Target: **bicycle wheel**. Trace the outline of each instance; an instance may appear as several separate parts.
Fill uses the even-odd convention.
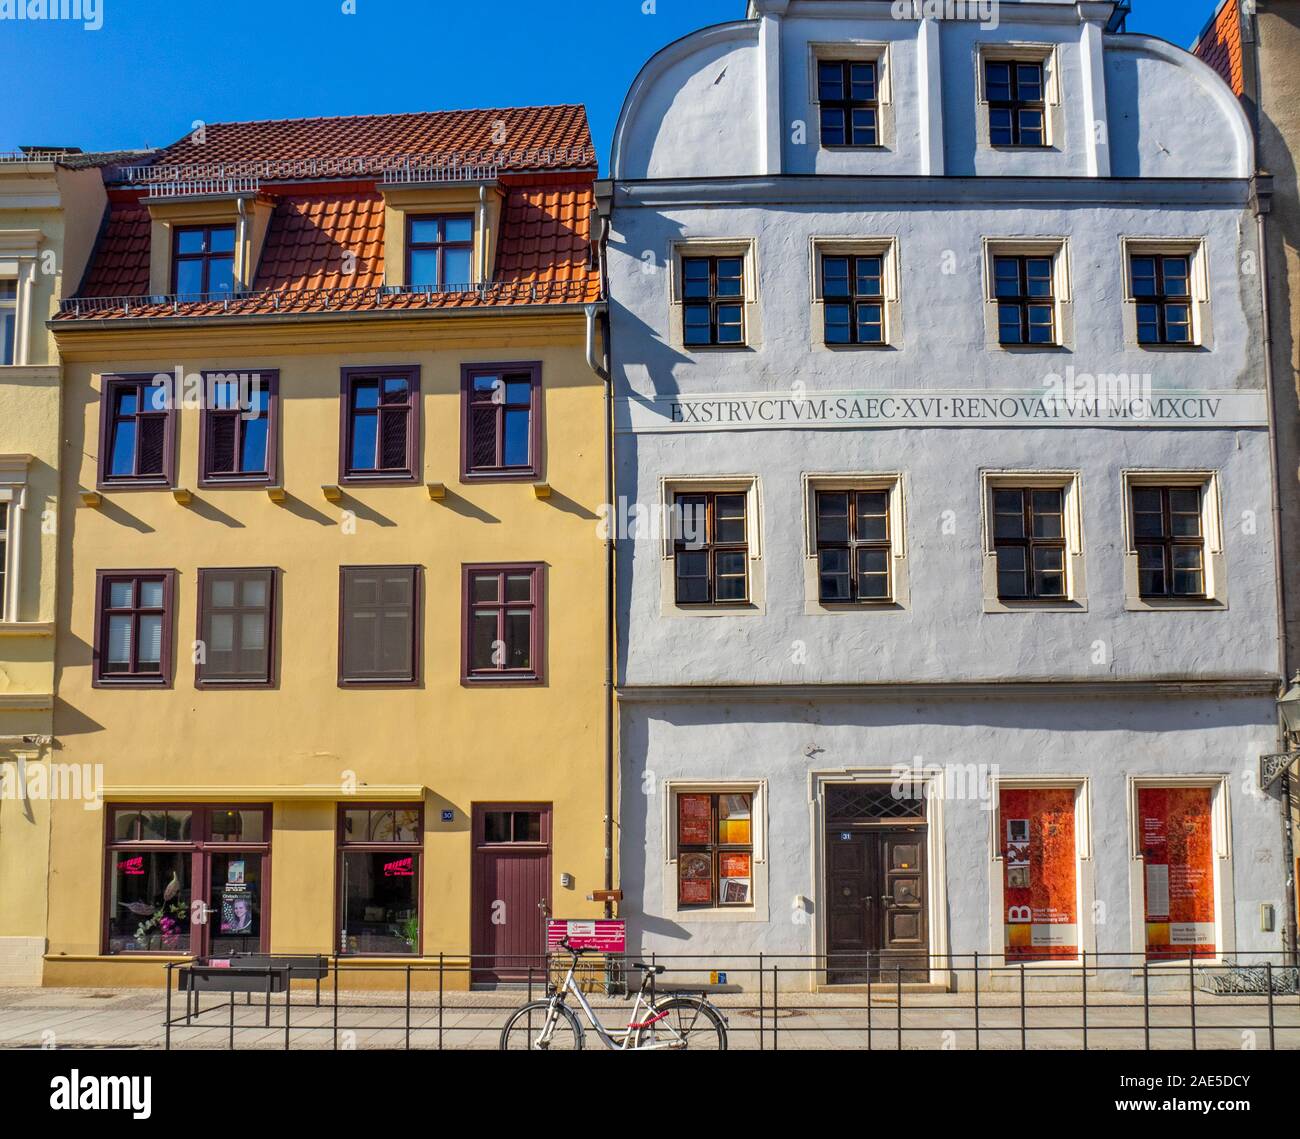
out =
[[[673,997],[661,1000],[654,1007],[652,1015],[657,1018],[654,1023],[638,1031],[634,1047],[655,1047],[666,1050],[727,1050],[727,1030],[723,1018],[709,1003],[699,998]]]
[[[525,1005],[514,1012],[502,1031],[499,1050],[531,1050],[564,1051],[579,1050],[583,1048],[584,1035],[582,1027],[575,1013],[564,1005],[547,1001],[536,1001]]]

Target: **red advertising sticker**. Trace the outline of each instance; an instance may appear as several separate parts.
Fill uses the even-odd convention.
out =
[[[1139,838],[1144,864],[1146,947],[1148,959],[1212,957],[1216,949],[1211,788],[1166,787],[1138,789]]]
[[[1000,793],[1000,822],[1004,869],[1005,955],[1008,961],[1028,961],[1078,957],[1078,936],[1075,815],[1075,791],[1071,788],[1003,789]]]

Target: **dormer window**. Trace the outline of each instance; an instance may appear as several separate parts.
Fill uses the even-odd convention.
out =
[[[234,258],[235,240],[234,227],[229,225],[183,226],[175,230],[173,250],[173,293],[184,296],[201,296],[229,294],[234,291]]]
[[[469,215],[428,215],[411,217],[408,223],[408,262],[407,283],[410,288],[443,291],[463,290],[474,286],[473,259],[474,235],[473,218]]]
[[[818,92],[821,146],[828,148],[874,147],[879,143],[878,117],[879,105],[876,62],[861,60],[823,60],[818,62]]]
[[[1044,66],[1041,61],[991,59],[985,61],[985,94],[989,107],[989,139],[992,146],[1046,147],[1047,141]]]

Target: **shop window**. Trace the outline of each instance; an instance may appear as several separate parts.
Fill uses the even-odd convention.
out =
[[[709,907],[747,906],[752,904],[754,846],[752,793],[682,793],[676,795],[677,902],[679,907]]]
[[[105,951],[110,954],[154,954],[222,957],[237,952],[265,951],[268,915],[264,908],[264,889],[270,854],[269,807],[232,807],[139,805],[111,807],[106,873]]]
[[[340,928],[339,953],[346,955],[419,955],[421,944],[421,883],[423,824],[423,808],[409,805],[340,809],[338,853]]]
[[[1027,962],[1078,958],[1080,947],[1078,901],[1078,849],[1075,808],[1077,789],[1073,787],[1004,787],[999,791],[1000,851],[1003,863],[1004,945],[1007,962]]]
[[[543,567],[539,564],[464,566],[463,681],[467,683],[486,682],[535,683],[543,679],[544,642]]]
[[[468,367],[464,369],[462,389],[462,478],[477,480],[541,478],[541,365],[525,365]]]
[[[1214,803],[1215,790],[1208,786],[1146,786],[1137,788],[1137,831],[1143,865],[1144,902],[1147,958],[1152,961],[1215,957],[1217,950]]]
[[[343,415],[340,478],[344,483],[387,482],[414,482],[418,474],[418,449],[420,422],[419,373],[417,368],[378,369],[344,369],[342,384]]]
[[[147,572],[99,572],[94,651],[94,682],[96,686],[170,686],[173,648],[173,607],[175,570],[162,570]]]
[[[251,374],[222,373],[205,375],[205,397],[200,426],[200,485],[265,485],[274,481],[276,472],[278,373],[257,373]]]
[[[100,445],[98,478],[102,486],[168,486],[173,482],[177,411],[167,385],[154,382],[153,377],[103,377],[102,385]]]
[[[416,685],[419,674],[419,649],[418,620],[421,571],[419,566],[390,566],[356,567],[340,566],[341,594],[339,669],[339,685],[346,686],[355,684]]]

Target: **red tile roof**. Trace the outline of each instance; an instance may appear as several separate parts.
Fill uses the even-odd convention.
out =
[[[135,190],[111,193],[110,213],[79,296],[61,306],[60,319],[421,309],[594,302],[602,297],[599,273],[590,267],[589,237],[595,163],[583,108],[552,107],[209,125],[204,144],[185,139],[159,153],[158,162],[170,168],[166,180],[212,176],[213,164],[276,163],[274,174],[260,169],[260,193],[275,202],[250,295],[199,302],[149,296],[150,214]],[[373,177],[342,177],[303,184],[301,169],[287,170],[283,163],[367,157],[403,155],[494,166],[504,198],[491,282],[481,289],[458,293],[384,292],[385,203]],[[562,156],[592,159],[563,169]],[[276,185],[273,178],[299,176]]]
[[[551,106],[208,124],[199,142],[190,134],[158,153],[153,166],[196,166],[192,176],[202,176],[214,166],[408,156],[473,163],[491,163],[503,171],[596,167],[596,160],[584,108],[578,105]],[[375,173],[375,169],[361,167],[353,173]]]
[[[1193,47],[1193,53],[1216,70],[1239,98],[1244,95],[1244,81],[1242,50],[1242,19],[1238,6],[1238,0],[1225,0]]]
[[[148,210],[142,206],[114,204],[99,238],[97,246],[79,295],[89,297],[130,296],[146,293],[149,288],[150,268],[151,222]]]

